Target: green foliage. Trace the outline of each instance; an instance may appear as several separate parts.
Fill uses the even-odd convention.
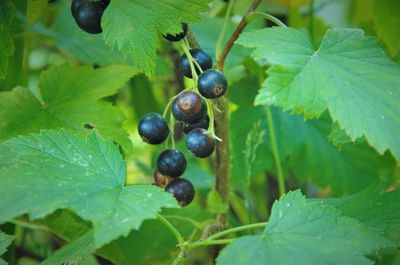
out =
[[[140,185],[132,186],[124,186],[126,170],[126,166],[117,147],[111,143],[102,141],[95,132],[83,139],[67,132],[46,130],[40,133],[9,140],[1,146],[0,155],[0,184],[3,190],[0,196],[0,221],[3,222],[27,212],[32,219],[41,218],[57,209],[68,208],[72,209],[84,219],[89,220],[93,223],[95,246],[99,247],[122,235],[127,235],[131,229],[138,229],[143,220],[153,218],[161,207],[177,207],[177,203],[170,194],[164,192],[157,187]]]
[[[208,0],[191,1],[181,0],[172,0],[167,3],[162,1],[150,1],[144,2],[140,0],[125,0],[123,1],[112,1],[104,13],[102,20],[102,26],[104,30],[104,39],[107,44],[114,49],[120,50],[124,56],[129,58],[132,63],[148,75],[152,75],[154,72],[156,56],[156,49],[158,42],[158,37],[159,33],[165,34],[168,33],[178,33],[182,31],[182,22],[190,23],[200,21],[199,12],[206,11],[208,6]]]
[[[400,50],[400,22],[397,18],[397,13],[396,11],[400,9],[400,2],[396,0],[388,0],[384,1],[374,0],[373,3],[373,16],[375,24],[375,28],[377,32],[378,37],[383,40],[389,49],[391,55],[394,57],[399,54]]]
[[[7,248],[11,243],[14,239],[14,237],[12,236],[7,235],[0,231],[0,256],[6,252]],[[0,265],[6,265],[7,263],[0,258]]]
[[[11,28],[12,23],[15,13],[15,9],[13,4],[11,0],[5,0],[0,2],[0,37],[1,41],[0,42],[0,79],[4,78],[8,65],[8,57],[12,55],[14,51],[14,47],[12,38],[11,33],[12,35]]]
[[[48,1],[46,0],[27,0],[27,22],[32,24],[33,23],[37,22],[41,17],[43,13],[44,13],[48,6]]]
[[[46,27],[42,24],[37,24],[29,28],[30,30],[51,38],[54,42],[56,46],[66,51],[83,62],[89,64],[98,64],[102,65],[119,64],[130,64],[129,60],[125,59],[121,53],[117,50],[113,51],[105,44],[101,35],[90,35],[84,32],[78,27],[73,19],[72,19],[70,7],[66,2],[61,2],[62,7],[61,10],[49,28]]]
[[[37,132],[41,129],[57,129],[62,128],[74,130],[78,132],[88,131],[85,127],[86,123],[95,128],[106,139],[114,140],[123,146],[126,151],[131,151],[132,147],[126,132],[122,127],[124,117],[121,111],[110,104],[100,99],[113,94],[136,72],[132,68],[125,66],[110,66],[95,70],[90,67],[73,68],[67,65],[53,67],[40,75],[40,94],[36,95],[26,88],[18,87],[9,92],[0,92],[0,142],[18,135]]]
[[[243,34],[238,42],[247,47],[256,48],[252,55],[256,60],[265,60],[273,66],[269,68],[267,78],[256,100],[256,104],[273,104],[296,113],[303,113],[306,118],[314,118],[319,116],[327,109],[333,120],[337,122],[353,140],[365,135],[368,142],[381,153],[388,149],[400,161],[400,139],[397,135],[400,128],[400,120],[398,116],[400,109],[400,103],[398,85],[400,81],[400,67],[389,59],[375,39],[371,37],[364,37],[363,32],[357,29],[339,29],[329,30],[325,36],[319,48],[315,51],[308,36],[300,31],[290,28],[270,28]],[[367,115],[369,122],[364,122]]]
[[[303,181],[310,180],[321,187],[330,186],[335,194],[361,191],[379,179],[386,180],[396,162],[388,154],[381,156],[364,142],[344,145],[340,150],[329,142],[327,137],[331,134],[332,125],[330,119],[326,115],[317,120],[305,121],[300,115],[291,115],[278,108],[271,107],[272,114],[278,148],[280,152],[280,161],[287,171],[293,172],[295,177]],[[250,77],[236,84],[231,90],[232,96],[239,107],[232,115],[231,122],[232,143],[232,180],[235,185],[249,184],[251,176],[265,170],[276,172],[274,164],[270,138],[270,129],[266,119],[266,106],[249,106],[255,95],[256,82]],[[240,90],[245,84],[249,86],[246,97],[240,97]]]
[[[220,195],[215,189],[211,189],[207,196],[207,208],[210,212],[215,213],[223,213],[228,210],[229,206],[229,205],[224,203]]]
[[[0,189],[0,229],[15,236],[15,242],[3,259],[12,265],[67,264],[99,265],[105,259],[115,265],[148,264],[160,265],[175,264],[283,264],[398,265],[400,258],[400,192],[399,188],[400,130],[400,66],[387,57],[375,37],[365,37],[363,31],[378,38],[395,61],[400,59],[398,1],[303,1],[272,0],[260,6],[248,18],[246,27],[227,55],[223,68],[229,84],[227,97],[208,101],[208,115],[222,140],[217,142],[217,149],[211,159],[197,159],[185,148],[185,136],[165,105],[181,90],[197,91],[195,80],[183,78],[179,60],[184,51],[198,45],[212,56],[216,69],[219,53],[247,13],[253,0],[230,1],[188,0],[111,0],[101,19],[103,34],[91,35],[79,29],[71,14],[71,0],[34,0],[20,1],[0,0]],[[173,196],[152,184],[158,155],[167,148],[176,148],[184,154],[188,163],[183,177],[192,183],[196,191],[194,201],[186,207],[180,208]],[[164,113],[173,137],[158,147],[146,145],[136,132],[139,119],[149,112]],[[172,43],[165,40],[163,34],[181,32],[183,22],[190,24],[187,40]],[[0,232],[0,256],[14,238]],[[289,27],[266,27],[272,23],[280,18]],[[213,246],[226,245],[216,260]],[[288,191],[300,188],[307,198],[299,191]],[[221,229],[226,220],[228,229]],[[227,155],[230,146],[230,165]],[[230,176],[224,174],[230,168]]]
[[[384,192],[380,186],[381,185],[374,185],[369,188],[359,193],[346,197],[338,199],[329,199],[328,203],[334,206],[340,210],[342,214],[356,219],[387,237],[400,245],[400,207],[399,203],[400,199],[400,190],[396,190],[388,192]]]
[[[217,260],[217,264],[246,264],[265,265],[272,264],[276,265],[285,264],[315,265],[326,264],[361,265],[374,264],[364,256],[377,249],[392,246],[391,242],[375,234],[355,219],[341,216],[339,211],[320,201],[308,201],[298,190],[287,194],[274,204],[269,222],[262,235],[241,237],[224,249]]]

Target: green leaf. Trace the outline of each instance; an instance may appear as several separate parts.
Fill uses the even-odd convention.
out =
[[[38,21],[47,8],[48,2],[48,0],[27,0],[27,22],[31,24],[32,24]]]
[[[384,192],[380,186],[381,185],[372,185],[371,187],[359,193],[339,199],[331,199],[327,200],[328,203],[334,206],[341,211],[342,214],[356,219],[382,234],[386,237],[396,242],[400,245],[400,188],[389,192]]]
[[[223,213],[227,211],[229,207],[229,205],[223,202],[221,195],[213,188],[208,194],[207,197],[207,209],[212,213]]]
[[[375,28],[378,36],[388,47],[391,54],[394,57],[399,54],[400,50],[400,20],[398,17],[398,12],[397,12],[400,8],[400,1],[396,0],[387,0],[383,1],[379,0],[374,0],[373,5],[373,16],[375,24]]]
[[[400,120],[397,115],[400,111],[400,66],[391,61],[375,39],[371,37],[364,37],[362,30],[354,29],[339,29],[329,30],[325,36],[319,48],[315,50],[310,41],[309,37],[300,31],[290,28],[270,28],[243,34],[237,42],[247,47],[256,48],[252,55],[256,60],[265,60],[273,66],[268,69],[268,76],[256,100],[256,104],[273,104],[296,113],[303,113],[307,119],[320,116],[327,109],[333,120],[338,122],[339,126],[345,130],[352,140],[365,136],[370,145],[383,154],[388,148],[396,158],[400,161]]]
[[[11,0],[2,0],[0,3],[0,61],[0,79],[4,78],[8,65],[8,57],[12,55],[14,51],[14,46],[13,42],[10,27],[11,29],[11,24],[15,14],[15,8]]]
[[[126,164],[123,160],[118,147],[109,142],[104,142],[96,133],[92,133],[86,138],[81,138],[63,130],[59,131],[45,130],[40,133],[11,139],[0,146],[0,223],[28,212],[31,219],[37,219],[45,216],[57,209],[66,208],[71,209],[84,219],[93,222],[95,244],[97,248],[123,235],[127,235],[131,229],[138,229],[144,220],[154,218],[161,207],[177,207],[177,203],[171,195],[154,186],[139,185],[133,186],[124,186],[126,171]]]
[[[335,123],[333,126],[331,131],[329,135],[328,134],[328,139],[329,141],[340,149],[344,146],[342,145],[348,144],[352,142],[351,138]]]
[[[14,237],[12,236],[7,235],[0,231],[0,256],[2,255],[6,252],[7,248],[11,243],[14,239]],[[0,265],[6,265],[7,263],[3,260],[0,257]]]
[[[158,44],[158,34],[177,33],[182,31],[182,27],[181,22],[191,23],[200,21],[200,17],[199,12],[208,10],[208,0],[189,1],[185,0],[153,1],[131,0],[123,0],[119,1],[112,1],[106,9],[102,18],[102,27],[104,31],[103,36],[107,45],[114,49],[118,49],[141,70],[148,75],[152,75],[154,72],[156,57],[156,48]]]
[[[332,127],[331,120],[325,115],[318,120],[306,121],[300,115],[291,115],[279,108],[271,107],[272,117],[281,163],[286,172],[290,172],[298,179],[304,183],[310,181],[322,187],[330,187],[334,194],[353,193],[363,190],[378,180],[387,180],[395,165],[394,159],[388,154],[381,156],[363,141],[359,141],[354,144],[346,144],[339,150],[328,141],[327,137],[331,132]],[[273,174],[276,172],[270,141],[270,130],[266,115],[266,106],[251,106],[258,85],[254,78],[248,77],[233,85],[230,91],[230,96],[239,107],[231,115],[230,123],[232,152],[232,183],[236,186],[248,185],[251,176],[267,171]],[[241,92],[246,89],[246,96]]]
[[[374,250],[392,245],[391,242],[375,234],[356,220],[348,217],[341,216],[338,210],[320,201],[308,201],[298,190],[283,196],[279,201],[274,203],[270,219],[264,233],[259,236],[247,236],[239,238],[223,250],[217,260],[218,265],[252,264],[257,265],[284,265],[288,264],[309,265],[334,264],[349,265],[369,265],[374,263],[365,257]]]
[[[95,70],[90,67],[73,68],[67,65],[53,67],[41,74],[40,79],[40,94],[37,98],[27,88],[18,87],[9,92],[0,92],[0,142],[18,135],[37,132],[41,129],[56,129],[63,128],[75,130],[79,132],[87,131],[86,124],[96,128],[104,138],[113,140],[122,145],[126,151],[131,152],[132,145],[122,125],[125,116],[119,109],[100,99],[115,93],[135,72],[132,68],[125,66],[112,66],[101,68]]]
[[[40,264],[45,265],[64,264],[66,262],[69,264],[77,264],[82,258],[87,256],[95,250],[93,230],[87,232],[83,235],[77,239],[58,250],[51,256]]]

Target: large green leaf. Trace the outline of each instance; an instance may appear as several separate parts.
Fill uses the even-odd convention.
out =
[[[99,247],[122,235],[127,235],[131,229],[138,229],[143,220],[153,218],[161,207],[177,207],[177,203],[171,195],[154,186],[139,185],[133,186],[124,186],[126,171],[126,166],[117,146],[109,142],[104,142],[96,133],[92,133],[86,138],[81,138],[63,130],[59,131],[45,130],[38,134],[15,138],[9,140],[0,146],[0,223],[28,212],[31,220],[43,217],[57,209],[64,208],[69,208],[73,210],[84,219],[93,222],[95,246]]]
[[[173,259],[179,254],[179,248],[176,247],[176,240],[171,232],[162,223],[157,220],[151,220],[145,221],[138,231],[131,231],[127,237],[122,237],[109,243],[96,251],[94,241],[93,234],[88,225],[77,216],[70,212],[63,210],[50,215],[38,222],[47,226],[60,237],[70,242],[64,246],[47,260],[45,264],[60,264],[66,261],[78,261],[94,252],[99,255],[109,260],[114,264],[122,265],[139,264],[147,264],[150,260],[152,264],[170,264]],[[163,213],[175,227],[179,228],[180,233],[186,237],[190,236],[196,227],[190,222],[185,220],[192,219],[199,222],[212,219],[211,215],[204,211],[196,204],[191,204],[190,206],[180,209],[166,209]],[[177,217],[178,215],[186,217],[182,220],[169,217]],[[202,231],[198,230],[199,234]]]
[[[0,256],[6,252],[8,246],[10,245],[14,238],[13,236],[10,236],[0,231]],[[0,258],[0,265],[6,265],[7,263]]]
[[[327,138],[331,131],[332,125],[330,119],[325,115],[318,120],[306,121],[300,115],[292,115],[275,107],[270,107],[281,163],[286,172],[292,172],[295,177],[305,182],[310,180],[317,185],[324,187],[329,186],[335,194],[359,192],[378,180],[386,180],[395,165],[394,159],[388,154],[381,156],[364,142],[344,145],[341,150],[332,145]],[[251,176],[264,171],[276,173],[270,138],[270,129],[267,119],[267,106],[250,106],[258,87],[256,81],[250,77],[242,80],[231,87],[230,93],[231,97],[239,107],[232,113],[230,121],[232,152],[232,181],[234,185],[248,184]],[[242,96],[242,90],[246,90],[246,96]]]
[[[342,214],[356,219],[368,226],[385,235],[388,238],[397,242],[400,246],[400,189],[388,192],[384,192],[379,185],[375,187],[375,185],[359,193],[339,199],[331,199],[327,202],[340,210]]]
[[[18,87],[9,92],[0,92],[0,141],[19,135],[37,132],[41,129],[52,129],[65,128],[80,131],[85,131],[85,124],[95,127],[102,136],[115,141],[122,145],[126,151],[131,151],[132,146],[127,134],[122,127],[124,116],[119,109],[99,99],[115,93],[135,72],[132,68],[125,66],[112,66],[101,68],[95,70],[90,67],[73,68],[67,65],[53,67],[40,75],[40,95],[35,95],[25,88]]]
[[[286,195],[273,205],[271,217],[263,234],[259,236],[246,236],[238,239],[223,250],[217,260],[217,264],[222,265],[250,264],[257,265],[285,265],[289,264],[308,265],[335,264],[346,265],[372,265],[373,262],[364,257],[376,249],[391,246],[391,242],[375,234],[356,220],[348,217],[341,216],[338,210],[320,201],[307,201],[299,191],[295,191]]]
[[[57,251],[51,256],[43,262],[42,261],[41,265],[46,265],[63,264],[66,262],[74,264],[81,260],[82,258],[87,256],[95,250],[93,231],[89,231],[80,237]]]
[[[158,33],[177,33],[182,31],[182,27],[181,22],[191,23],[192,22],[198,22],[200,18],[199,12],[207,10],[209,0],[188,1],[186,0],[170,0],[166,1],[152,0],[147,1],[137,0],[121,0],[119,1],[112,1],[106,9],[102,18],[102,26],[104,30],[104,37],[106,44],[114,49],[118,49],[127,57],[134,62],[137,67],[149,75],[154,73],[156,54],[156,49],[158,42]]]
[[[8,58],[14,51],[14,47],[10,27],[15,14],[15,9],[12,1],[8,0],[2,0],[0,3],[0,61],[0,79],[4,77],[6,70],[8,66]]]
[[[388,46],[390,52],[393,57],[399,54],[400,50],[400,20],[398,16],[398,11],[400,8],[400,1],[396,0],[384,0],[386,1],[378,0],[374,0],[373,4],[373,16],[378,37]]]
[[[329,30],[325,36],[319,48],[315,50],[307,35],[298,30],[290,28],[270,28],[242,34],[238,41],[242,45],[256,49],[252,54],[255,59],[265,60],[272,65],[268,71],[269,75],[256,99],[256,104],[273,104],[296,113],[303,113],[306,118],[319,117],[327,108],[333,120],[337,122],[353,140],[365,135],[368,142],[381,153],[388,149],[392,152],[396,159],[400,161],[400,121],[399,117],[400,109],[400,67],[388,58],[376,40],[371,37],[364,37],[362,30],[354,29],[339,29]]]

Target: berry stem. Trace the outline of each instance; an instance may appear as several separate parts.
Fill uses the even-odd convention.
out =
[[[219,112],[215,112],[215,120],[217,125],[216,130],[216,134],[220,137],[225,140],[221,142],[217,142],[216,147],[216,189],[221,196],[224,203],[229,203],[230,167],[230,159],[229,116],[229,108],[228,93],[225,93],[225,95],[215,100],[215,105],[217,109],[222,110]],[[225,60],[238,36],[243,31],[247,24],[246,17],[249,13],[254,12],[262,0],[253,0],[245,15],[229,38],[222,51],[217,58],[217,63],[216,68],[223,73]],[[217,214],[218,222],[223,230],[228,227],[228,212]]]
[[[228,7],[225,15],[224,22],[217,41],[215,50],[216,54],[216,58],[218,58],[221,52],[221,50],[222,42],[223,42],[227,27],[231,12],[234,5],[235,0],[230,0],[232,1],[229,1]]]
[[[247,15],[255,11],[258,6],[261,2],[261,0],[253,0],[249,8],[232,34],[228,40],[221,53],[218,57],[217,60],[217,69],[221,71],[223,71],[224,67],[224,63],[226,58],[234,44],[234,43],[237,39],[248,23],[247,18],[246,20]]]
[[[206,240],[214,240],[229,234],[234,233],[241,231],[257,228],[261,228],[266,226],[267,224],[267,222],[260,222],[262,223],[257,223],[246,225],[241,226],[225,230],[214,234],[207,238],[209,239]]]
[[[265,112],[267,117],[269,132],[272,151],[275,163],[277,174],[278,183],[279,191],[280,196],[284,195],[286,191],[285,188],[285,184],[283,172],[281,164],[281,160],[277,143],[275,129],[274,130],[274,125],[273,118],[271,110],[269,106],[265,106]]]
[[[236,239],[221,239],[217,240],[211,240],[197,241],[192,243],[188,245],[187,244],[187,249],[190,250],[194,249],[194,248],[211,246],[212,245],[225,245],[230,243],[234,241]]]
[[[184,41],[182,44],[182,48],[187,57],[189,61],[192,74],[193,82],[194,82],[194,86],[197,87],[197,83],[198,77],[197,73],[195,69],[194,61],[195,61],[193,57],[191,55],[188,47],[190,46]]]
[[[171,135],[170,136],[172,145],[172,149],[175,149],[175,123],[174,118],[172,114],[170,114],[170,120],[169,124],[170,130]]]
[[[165,218],[162,215],[158,214],[157,215],[157,219],[161,222],[170,230],[177,240],[179,246],[182,252],[184,250],[185,239],[184,238],[176,228]]]
[[[175,215],[165,215],[162,217],[169,219],[173,219],[185,221],[192,224],[195,227],[199,229],[203,228],[202,227],[202,224],[198,222],[193,219],[187,217]]]
[[[213,104],[210,99],[206,99],[207,110],[209,117],[210,121],[209,122],[209,126],[208,131],[211,136],[215,139],[219,141],[222,141],[222,139],[217,136],[215,132],[215,120],[214,115]]]
[[[254,11],[256,12],[252,12],[246,16],[246,19],[249,24],[252,20],[253,20],[258,17],[263,17],[263,18],[272,22],[279,26],[283,27],[287,27],[287,25],[280,20],[274,16],[267,13],[262,12],[258,12]]]

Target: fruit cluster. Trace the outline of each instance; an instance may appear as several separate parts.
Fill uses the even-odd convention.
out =
[[[189,28],[186,23],[182,23],[182,31],[177,34],[167,34],[163,37],[172,42],[184,41],[182,46],[185,52],[180,59],[180,67],[184,76],[193,79],[195,86],[191,89],[186,89],[171,99],[163,116],[156,113],[150,113],[146,115],[139,121],[138,130],[139,134],[144,141],[150,144],[162,144],[171,134],[172,149],[166,149],[159,156],[157,162],[157,169],[154,174],[155,184],[172,193],[182,207],[193,201],[195,191],[191,182],[181,177],[187,166],[186,158],[180,151],[176,150],[173,137],[174,123],[173,118],[169,127],[165,118],[170,110],[172,116],[181,126],[182,131],[186,134],[186,147],[195,157],[204,158],[211,156],[214,151],[218,138],[214,133],[214,117],[211,99],[219,98],[224,94],[227,88],[227,81],[222,72],[212,69],[213,63],[211,56],[205,50],[194,48],[189,50],[189,45],[185,37]],[[80,28],[88,33],[97,34],[102,32],[101,19],[104,12],[111,0],[73,0],[71,6],[72,15]]]
[[[88,33],[93,34],[97,34],[102,32],[101,23],[101,19],[104,11],[109,4],[111,0],[99,0],[95,1],[91,0],[73,0],[71,6],[71,13],[77,24],[80,28]]]
[[[174,135],[175,119],[180,125],[183,131],[186,135],[186,148],[195,156],[201,158],[209,157],[214,151],[218,139],[214,133],[214,118],[212,104],[210,100],[220,97],[224,94],[227,88],[227,81],[222,72],[212,69],[213,63],[211,56],[203,50],[195,48],[190,49],[187,41],[185,38],[188,28],[187,24],[182,23],[182,33],[174,35],[170,34],[164,35],[167,40],[175,42],[183,39],[182,46],[185,52],[180,59],[180,67],[184,76],[193,79],[194,83],[194,87],[190,89],[186,89],[175,96],[169,102],[163,116],[156,113],[150,113],[146,115],[139,121],[138,130],[140,137],[147,143],[156,145],[162,143],[170,136],[172,143],[172,149],[166,149],[158,156],[157,163],[157,169],[154,174],[155,184],[161,187],[164,187],[167,192],[171,192],[175,197],[181,206],[185,206],[193,200],[195,192],[194,188],[191,182],[181,177],[185,171],[187,166],[187,162],[185,157],[180,151],[175,149],[173,135]],[[166,122],[166,117],[170,111],[170,125]]]

